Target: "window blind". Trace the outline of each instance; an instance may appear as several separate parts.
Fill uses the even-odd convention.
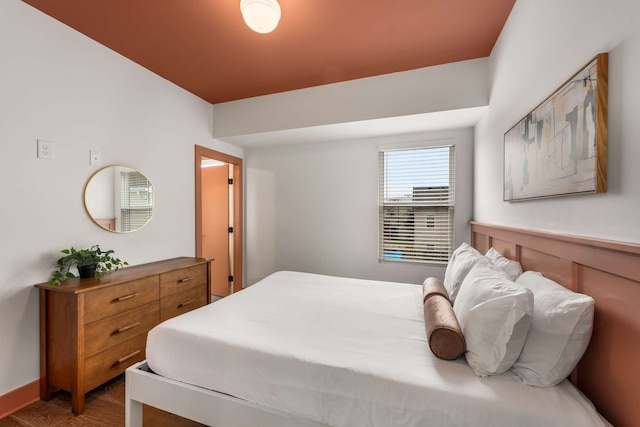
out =
[[[120,177],[121,226],[120,227],[122,231],[129,231],[136,230],[146,224],[150,219],[153,212],[153,190],[149,181],[142,173],[136,171],[134,172],[121,172]]]
[[[390,261],[419,262],[442,264],[447,263],[453,247],[453,225],[455,201],[455,168],[454,145],[450,146],[394,150],[384,150],[379,152],[379,261]]]

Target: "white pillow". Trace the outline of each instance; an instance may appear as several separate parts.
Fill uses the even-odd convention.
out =
[[[509,280],[514,281],[523,273],[523,270],[521,264],[515,260],[511,260],[505,257],[492,247],[485,255],[488,258],[496,265],[502,269],[506,273]]]
[[[518,358],[525,342],[531,319],[533,308],[533,295],[530,290],[519,286],[508,280],[504,272],[485,258],[478,261],[467,275],[460,289],[454,310],[464,335],[467,349],[466,358],[472,369],[480,376],[499,374],[508,370]]]
[[[445,276],[443,282],[451,303],[453,305],[457,296],[460,287],[463,281],[477,260],[483,257],[478,251],[466,243],[462,243],[452,254],[445,272]]]
[[[573,292],[536,272],[527,271],[517,279],[516,283],[532,290],[534,294],[534,309],[532,322],[526,342],[519,358],[511,369],[524,384],[544,387],[556,385],[568,376],[575,367],[587,348],[593,328],[594,300],[589,296]]]

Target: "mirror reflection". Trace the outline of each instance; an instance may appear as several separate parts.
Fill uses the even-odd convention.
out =
[[[85,207],[89,215],[98,226],[113,232],[133,232],[145,226],[151,219],[155,211],[156,204],[154,187],[148,178],[138,170],[122,165],[104,167],[91,176],[85,187],[84,198]]]

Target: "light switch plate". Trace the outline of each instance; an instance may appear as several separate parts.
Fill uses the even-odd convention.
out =
[[[91,150],[90,153],[90,165],[96,166],[100,166],[102,163],[102,153],[99,151]]]

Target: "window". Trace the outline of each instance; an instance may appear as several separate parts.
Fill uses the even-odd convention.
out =
[[[393,150],[379,151],[379,261],[423,262],[427,263],[446,264],[452,251],[453,243],[453,227],[455,192],[454,146]]]
[[[120,171],[120,230],[124,232],[137,230],[146,224],[150,219],[153,213],[153,187],[146,177],[141,173],[137,171],[130,172]]]

